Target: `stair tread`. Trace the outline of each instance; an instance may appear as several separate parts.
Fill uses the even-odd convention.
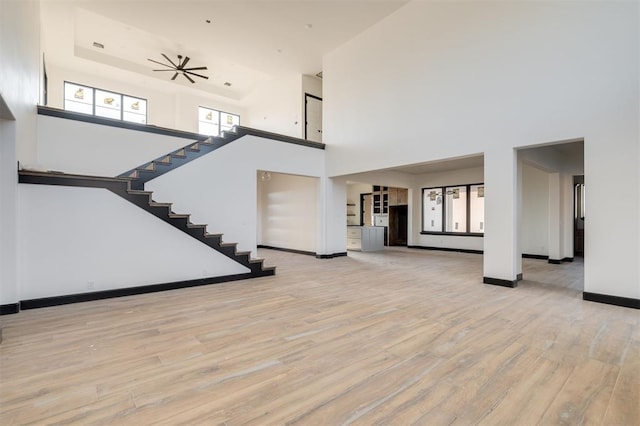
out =
[[[171,207],[173,204],[174,203],[160,202],[151,201],[149,204],[151,205],[149,206],[156,206],[167,207]]]
[[[189,214],[185,214],[173,213],[169,213],[168,216],[172,218],[187,218],[191,215]]]
[[[205,228],[208,226],[205,224],[198,224],[188,223],[187,226],[189,228]]]
[[[136,190],[128,189],[127,192],[131,194],[146,195],[152,195],[153,193],[154,192],[141,190]]]
[[[205,236],[206,237],[222,237],[223,234],[210,233],[206,233]]]

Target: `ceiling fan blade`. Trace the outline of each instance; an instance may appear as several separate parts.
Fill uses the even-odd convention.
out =
[[[175,70],[173,69],[155,69],[151,71],[166,71],[175,72]]]
[[[179,68],[184,69],[184,67],[190,59],[187,55],[184,60],[180,65],[179,63]]]
[[[185,73],[183,71],[183,75],[192,83],[194,83],[196,82]]]
[[[171,66],[164,63],[159,62],[152,59],[148,59],[148,60],[157,64],[165,66],[171,68]]]
[[[171,80],[175,80],[178,75],[178,72],[175,72],[175,73],[171,79]]]
[[[207,68],[206,66],[202,66],[200,67],[184,68],[181,70],[185,71],[202,70],[207,70]]]
[[[202,78],[207,79],[210,77],[202,75],[195,73],[189,71],[183,70],[183,73],[193,75]]]
[[[162,53],[160,54],[170,63],[176,68],[178,68],[178,67],[166,54]]]

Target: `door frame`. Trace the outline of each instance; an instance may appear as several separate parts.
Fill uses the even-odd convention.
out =
[[[364,226],[365,225],[364,218],[364,214],[365,210],[364,205],[364,201],[366,196],[371,196],[374,194],[370,193],[361,193],[360,196],[360,226]]]
[[[304,107],[304,119],[305,123],[304,130],[304,139],[308,141],[308,113],[307,109],[308,99],[311,98],[318,100],[321,102],[324,100],[322,98],[305,92]]]

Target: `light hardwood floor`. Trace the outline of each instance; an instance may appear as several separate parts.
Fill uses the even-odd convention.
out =
[[[494,425],[565,424],[640,425],[640,311],[581,300],[582,263],[551,265],[541,260],[524,260],[524,279],[516,290],[482,284],[482,255],[388,248],[384,253],[356,253],[331,260],[261,249],[259,255],[278,267],[277,276],[238,282],[27,311],[3,317],[4,341],[0,346],[0,424],[14,424],[298,424],[302,425],[373,424],[403,425],[476,424]]]

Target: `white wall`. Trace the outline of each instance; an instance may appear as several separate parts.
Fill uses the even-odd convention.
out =
[[[147,183],[146,187],[155,193],[154,197],[157,201],[174,202],[174,211],[181,213],[190,213],[192,222],[208,224],[209,233],[224,233],[223,240],[227,242],[237,242],[239,250],[249,250],[255,253],[257,242],[257,185],[256,172],[260,170],[304,176],[317,177],[324,177],[324,151],[297,145],[250,136],[245,136],[213,152],[153,180]],[[323,202],[319,196],[318,209],[323,209]],[[319,221],[325,220],[319,213]],[[344,195],[341,202],[344,210]],[[319,248],[314,252],[323,253]],[[344,225],[344,212],[341,220]]]
[[[302,117],[301,126],[301,132],[299,137],[304,138],[305,134],[305,122],[306,118],[305,111],[306,106],[305,104],[306,100],[305,95],[308,94],[321,98],[322,98],[322,79],[314,76],[306,75],[302,75],[301,80],[301,86],[300,116]]]
[[[549,190],[548,173],[531,166],[525,164],[523,168],[523,195],[522,218],[522,252],[525,254],[548,256],[549,250],[548,242],[549,220]]]
[[[21,184],[19,188],[22,220],[20,231],[22,267],[20,289],[21,300],[155,284],[218,276],[247,273],[248,269],[107,190],[101,189]]]
[[[314,76],[306,75],[302,75],[302,93],[303,97],[302,101],[304,102],[304,94],[306,93],[318,97],[322,98],[322,79]]]
[[[485,275],[491,266],[495,278],[513,280],[517,272],[517,188],[517,170],[512,153],[513,148],[585,137],[585,180],[589,188],[587,234],[585,245],[585,291],[635,298],[640,298],[640,282],[636,262],[639,256],[638,235],[638,168],[639,102],[638,3],[634,2],[462,2],[427,2],[413,1],[323,58],[324,136],[331,149],[327,150],[329,176],[485,152],[485,182],[487,183],[485,253]],[[610,222],[611,210],[619,214],[617,223]],[[606,205],[593,200],[608,199]]]
[[[37,145],[38,151],[37,163],[33,165],[36,169],[61,171],[68,173],[102,176],[116,176],[186,145],[195,140],[137,131],[42,115],[37,116],[38,141]]]
[[[1,1],[0,6],[0,102],[4,105],[0,120],[0,305],[18,302],[18,260],[16,252],[18,219],[17,204],[17,160],[28,161],[35,159],[36,132],[36,105],[39,95],[39,42],[40,38],[39,23],[39,2]],[[4,121],[3,119],[11,119],[11,115],[16,121]]]
[[[303,137],[304,127],[304,117],[300,106],[304,104],[301,99],[302,75],[288,75],[263,82],[247,96],[243,100],[246,106],[246,119],[242,118],[243,125],[272,132],[299,138]]]
[[[277,173],[271,173],[269,180],[261,180],[259,171],[257,180],[258,202],[258,244],[281,248],[317,252],[318,205],[319,179],[315,178]]]
[[[245,125],[244,121],[246,109],[234,101],[226,100],[219,96],[209,95],[205,92],[193,90],[179,86],[171,87],[168,83],[166,88],[158,89],[164,85],[153,81],[148,84],[139,84],[140,77],[136,75],[132,82],[107,78],[109,74],[89,74],[47,63],[48,85],[48,106],[63,109],[64,105],[64,81],[66,81],[121,93],[131,96],[147,99],[147,124],[198,133],[198,107],[202,106],[240,115],[242,125]]]
[[[17,236],[17,178],[16,155],[16,122],[0,119],[0,305],[18,302],[17,285],[17,256],[16,252]]]

